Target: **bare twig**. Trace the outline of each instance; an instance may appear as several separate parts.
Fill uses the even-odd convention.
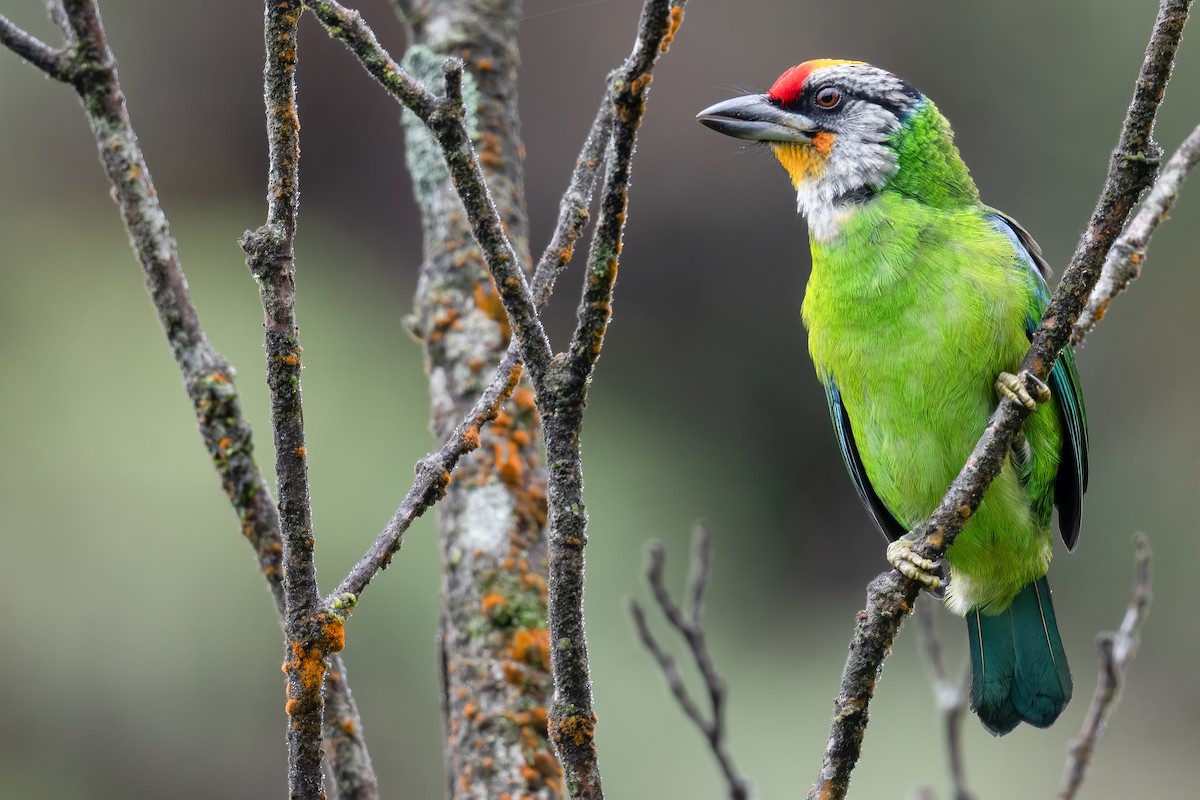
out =
[[[975,800],[973,796],[966,787],[961,737],[963,719],[967,706],[968,675],[956,684],[949,680],[944,663],[941,641],[937,632],[933,599],[926,598],[925,602],[918,602],[916,614],[923,636],[927,656],[934,674],[933,689],[937,706],[943,717],[945,728],[946,746],[954,800]]]
[[[17,55],[50,76],[60,80],[66,80],[70,62],[68,54],[62,49],[56,50],[20,28],[7,19],[4,15],[0,15],[0,44],[11,50]]]
[[[1059,800],[1073,800],[1082,784],[1098,738],[1103,735],[1109,718],[1115,708],[1124,685],[1129,665],[1135,657],[1139,641],[1139,630],[1148,613],[1152,597],[1151,588],[1151,566],[1152,554],[1147,536],[1140,532],[1134,535],[1135,557],[1135,574],[1130,600],[1119,630],[1101,633],[1097,638],[1100,666],[1097,687],[1077,738],[1071,742]]]
[[[1200,160],[1200,125],[1198,125],[1167,162],[1158,179],[1127,228],[1113,245],[1106,258],[1102,272],[1085,308],[1074,326],[1072,341],[1078,344],[1105,314],[1112,299],[1141,274],[1148,242],[1160,223],[1166,219],[1187,175]]]
[[[1099,277],[1103,261],[1141,193],[1153,180],[1160,152],[1150,137],[1154,119],[1161,101],[1192,0],[1162,0],[1117,148],[1111,159],[1105,184],[1088,226],[1035,334],[1021,368],[1032,376],[1045,380]],[[893,569],[869,583],[866,610],[859,614],[835,707],[835,712],[818,779],[810,791],[809,798],[844,798],[868,722],[868,707],[883,662],[905,617],[911,612],[919,587]],[[928,559],[939,559],[973,514],[992,480],[998,473],[1028,410],[1006,399],[999,404],[967,462],[930,518],[915,529],[919,540],[913,549]]]
[[[643,643],[656,660],[676,701],[704,736],[726,779],[731,800],[746,800],[750,795],[749,784],[740,774],[727,751],[725,743],[725,684],[717,673],[707,646],[701,620],[704,593],[709,580],[711,559],[711,539],[706,527],[697,526],[693,535],[693,553],[688,582],[688,608],[686,614],[673,601],[663,582],[664,552],[660,542],[651,543],[647,578],[658,606],[670,624],[684,639],[694,662],[704,680],[709,699],[711,719],[707,719],[685,686],[673,658],[665,652],[650,630],[641,605],[631,600],[630,609]]]

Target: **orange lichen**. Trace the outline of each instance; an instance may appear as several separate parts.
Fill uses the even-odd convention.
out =
[[[544,601],[547,597],[547,587],[545,579],[539,574],[532,572],[527,572],[521,576],[520,582],[522,586],[535,590]]]
[[[675,6],[670,9],[669,18],[668,29],[660,44],[660,51],[664,53],[667,52],[682,23],[684,10],[682,6]]]
[[[285,705],[285,712],[288,716],[292,716],[297,712],[300,702],[298,699],[292,698],[293,699],[288,699]]]
[[[345,627],[343,622],[339,619],[335,617],[330,617],[324,625],[322,631],[324,639],[324,643],[327,647],[329,652],[335,653],[343,650],[345,645]]]
[[[313,696],[320,691],[326,669],[324,654],[320,646],[305,647],[299,642],[291,642],[291,648],[292,660],[287,664],[289,677],[294,671],[299,679],[303,692],[309,696]]]
[[[546,707],[538,706],[530,709],[531,720],[535,723],[544,731],[546,729],[548,717]]]
[[[297,457],[301,458],[305,458],[307,454],[307,451],[305,446],[302,445],[295,448],[295,453]]]
[[[577,715],[564,718],[556,727],[559,735],[567,738],[576,746],[581,746],[594,738],[595,726],[594,715],[590,717]]]
[[[520,486],[524,470],[518,448],[510,442],[496,444],[494,454],[497,473],[502,481],[509,486]]]
[[[533,665],[541,665],[546,671],[550,669],[549,633],[547,629],[520,629],[514,633],[510,650],[510,655],[513,660]]]
[[[533,758],[533,766],[543,778],[554,778],[561,775],[561,767],[557,761],[551,753],[543,749],[535,752]]]
[[[480,432],[478,426],[471,425],[464,431],[463,436],[464,446],[469,450],[473,450],[479,447],[480,443]]]
[[[224,384],[229,382],[228,377],[223,374],[219,372],[214,372],[209,375],[210,380],[215,381],[213,382]]]
[[[289,366],[298,366],[301,362],[299,356],[295,354],[289,354],[282,357],[280,361]]]
[[[522,765],[520,769],[522,777],[526,782],[528,784],[536,784],[540,779],[539,773],[534,769],[526,765]]]
[[[497,593],[491,593],[484,596],[481,601],[481,610],[484,615],[489,617],[502,606],[506,606],[508,602],[504,596]]]
[[[525,683],[526,677],[526,670],[518,664],[511,661],[504,661],[502,665],[502,670],[506,681],[512,685],[521,685]]]
[[[465,718],[472,719],[478,714],[478,705],[474,702],[468,702],[463,709],[463,714]]]
[[[229,437],[223,437],[217,442],[218,448],[223,450],[227,448],[232,444],[233,440]]]
[[[500,325],[503,339],[507,341],[511,335],[511,329],[509,325],[508,317],[495,284],[490,275],[486,283],[482,282],[476,284],[473,295],[476,306],[488,317]],[[485,160],[481,157],[481,161]]]
[[[518,408],[524,411],[533,410],[535,407],[535,398],[534,393],[531,388],[523,386],[514,391],[512,398],[514,405]]]
[[[476,68],[481,72],[487,72],[493,70],[495,66],[493,58],[484,57],[475,62]]]
[[[641,95],[651,83],[654,77],[648,73],[635,78],[630,85],[630,89],[634,94]]]
[[[523,430],[514,430],[510,437],[514,444],[521,447],[527,446],[531,443],[532,439],[529,433]]]
[[[352,736],[356,734],[357,728],[354,719],[347,718],[340,723],[340,726],[345,734]]]

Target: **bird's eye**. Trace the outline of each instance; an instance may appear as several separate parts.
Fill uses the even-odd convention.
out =
[[[842,94],[836,87],[824,87],[817,92],[814,99],[817,106],[824,109],[833,109],[840,105],[842,101]]]

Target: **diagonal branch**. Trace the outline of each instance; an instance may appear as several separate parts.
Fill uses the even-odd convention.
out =
[[[8,48],[21,58],[39,69],[51,77],[63,81],[68,80],[68,73],[71,59],[65,49],[56,50],[17,26],[0,13],[0,44]]]
[[[513,340],[489,384],[473,407],[438,450],[422,459],[415,466],[416,478],[398,509],[364,555],[334,592],[334,596],[345,594],[360,595],[379,571],[386,568],[402,544],[403,537],[412,523],[441,499],[453,471],[459,460],[480,445],[479,429],[494,419],[502,403],[510,396],[517,385],[521,370],[520,343]],[[606,99],[598,112],[579,155],[569,184],[561,200],[558,220],[550,242],[536,265],[531,287],[535,308],[540,312],[551,296],[556,281],[572,258],[575,244],[580,237],[588,219],[588,210],[602,160],[604,146],[611,134],[612,110]]]
[[[1160,152],[1150,137],[1154,119],[1162,98],[1192,0],[1161,0],[1155,25],[1101,195],[1084,234],[1036,332],[1021,369],[1044,380],[1070,336],[1072,328],[1099,277],[1103,261],[1140,195],[1153,180]],[[809,798],[843,798],[848,790],[850,776],[859,756],[868,718],[867,710],[883,662],[905,617],[911,612],[920,587],[894,570],[879,575],[868,585],[866,610],[858,616],[835,707],[835,712],[818,779],[810,791]],[[939,559],[963,528],[1002,465],[1028,410],[1006,399],[1001,401],[967,462],[930,518],[914,530],[919,540],[913,549],[928,559]]]
[[[331,0],[307,0],[306,5],[319,19],[331,36],[343,41],[355,54],[364,68],[391,94],[424,123],[441,148],[454,185],[463,203],[475,238],[483,252],[522,353],[522,358],[536,392],[541,394],[552,351],[539,317],[526,278],[485,181],[467,129],[462,94],[462,61],[448,58],[444,68],[445,95],[438,97],[406,72],[382,47],[359,13]]]
[[[1160,223],[1166,219],[1187,175],[1200,161],[1200,125],[1198,125],[1167,162],[1159,178],[1128,227],[1113,245],[1105,261],[1101,276],[1090,297],[1087,306],[1075,324],[1072,336],[1073,343],[1081,342],[1097,322],[1102,319],[1115,296],[1126,289],[1131,282],[1140,276],[1148,242]]]
[[[663,582],[664,552],[660,543],[656,542],[651,545],[647,578],[658,606],[670,624],[686,642],[693,661],[703,677],[709,700],[711,719],[706,718],[684,684],[673,658],[665,652],[650,630],[641,605],[633,600],[630,605],[630,610],[644,645],[656,660],[673,695],[684,712],[704,736],[728,784],[730,800],[746,800],[750,795],[749,785],[738,771],[727,751],[725,743],[725,684],[717,673],[707,646],[701,620],[704,594],[709,581],[711,561],[711,538],[705,526],[697,526],[693,535],[693,557],[690,568],[687,594],[689,603],[686,615],[672,599]]]
[[[1152,556],[1147,535],[1140,532],[1134,536],[1135,554],[1135,576],[1130,601],[1119,630],[1101,633],[1096,642],[1100,658],[1100,669],[1096,690],[1078,736],[1070,745],[1068,760],[1058,800],[1073,800],[1082,784],[1097,741],[1105,729],[1122,691],[1129,665],[1135,657],[1139,641],[1138,632],[1148,613],[1152,597],[1150,571]]]
[[[241,530],[255,550],[259,565],[282,614],[284,599],[279,516],[270,491],[255,462],[251,427],[242,414],[232,366],[208,343],[190,296],[175,244],[133,128],[97,6],[93,0],[71,0],[47,3],[52,18],[67,39],[67,45],[57,52],[0,17],[0,41],[55,78],[73,86],[80,98],[96,140],[101,163],[109,179],[135,254],[142,267],[148,291],[195,410],[201,435],[221,479],[222,485],[241,522]],[[357,722],[358,715],[347,684],[343,680],[329,689],[343,718]],[[343,749],[349,763],[368,765],[362,784],[375,785],[364,743],[360,739]],[[336,655],[331,664],[340,676],[344,669]],[[334,760],[334,775],[342,776],[342,761]],[[359,794],[358,798],[372,798],[375,794]]]

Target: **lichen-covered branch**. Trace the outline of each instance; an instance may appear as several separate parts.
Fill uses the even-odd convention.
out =
[[[555,693],[549,719],[550,736],[563,769],[570,797],[597,800],[603,797],[594,733],[595,725],[583,609],[584,589],[584,555],[587,539],[580,440],[588,389],[608,323],[626,213],[631,162],[638,128],[643,117],[652,68],[670,43],[682,20],[683,3],[669,0],[645,0],[634,49],[609,85],[614,118],[599,216],[592,239],[576,330],[566,353],[556,357],[538,401],[545,433],[549,482],[550,535],[549,544],[549,620]]]
[[[302,7],[299,0],[265,0],[265,99],[269,153],[268,208],[266,224],[254,231],[247,231],[240,242],[248,257],[247,263],[258,284],[264,311],[266,366],[276,458],[283,563],[285,655],[284,668],[287,678],[289,796],[295,800],[317,800],[324,797],[321,730],[324,708],[323,689],[328,654],[344,641],[341,619],[334,621],[324,612],[317,587],[300,382],[301,354],[295,311],[295,262],[294,241],[298,201],[299,129],[296,95],[297,28]]]
[[[1071,743],[1062,786],[1058,796],[1060,800],[1073,800],[1082,784],[1097,741],[1106,728],[1109,717],[1114,710],[1124,685],[1129,665],[1135,657],[1139,639],[1139,630],[1148,613],[1152,597],[1150,572],[1152,555],[1147,535],[1140,532],[1134,536],[1135,554],[1135,575],[1130,600],[1119,630],[1101,633],[1096,642],[1100,660],[1100,667],[1097,686],[1078,736]]]
[[[241,530],[256,552],[259,567],[270,588],[281,615],[284,610],[279,516],[272,495],[255,462],[251,427],[242,414],[232,366],[209,344],[192,303],[173,238],[127,112],[126,104],[96,3],[80,0],[64,3],[47,2],[54,22],[68,40],[63,48],[56,51],[0,18],[0,41],[53,77],[74,87],[79,95],[97,142],[101,164],[109,179],[134,252],[143,269],[147,290],[160,320],[196,414],[201,435],[241,524]],[[345,718],[358,716],[345,681],[329,686]],[[353,759],[333,761],[334,775],[341,777],[343,763],[370,764],[362,739],[340,752],[352,753]],[[344,669],[336,655],[330,664],[340,675]],[[375,794],[362,794],[355,800],[370,800]]]
[[[974,800],[974,796],[966,787],[961,735],[963,721],[967,707],[967,685],[965,679],[956,684],[949,680],[943,659],[941,641],[937,632],[932,598],[919,603],[915,612],[922,630],[926,654],[933,672],[933,690],[937,706],[943,717],[947,755],[953,795],[953,800]]]
[[[414,467],[417,477],[398,509],[368,551],[338,587],[335,594],[360,594],[380,570],[386,568],[394,554],[400,549],[403,537],[410,525],[444,495],[448,479],[460,459],[480,445],[479,430],[497,416],[501,405],[517,387],[521,365],[519,344],[514,340],[510,344],[492,379],[475,404],[437,451],[426,456]],[[551,296],[555,282],[572,258],[574,247],[588,219],[588,209],[612,123],[611,106],[605,101],[598,113],[578,158],[568,187],[561,200],[559,216],[551,241],[538,262],[531,285],[535,306],[539,312]]]
[[[698,526],[693,536],[693,556],[689,572],[686,613],[672,600],[663,580],[665,557],[662,545],[656,542],[651,545],[647,577],[657,604],[671,626],[685,641],[694,662],[703,679],[709,700],[711,720],[706,718],[684,684],[673,658],[665,652],[650,630],[641,605],[635,601],[631,602],[630,609],[643,644],[655,659],[676,701],[705,738],[727,782],[730,800],[746,800],[750,795],[749,785],[738,771],[727,751],[725,741],[725,685],[716,670],[707,646],[701,621],[704,594],[709,581],[711,562],[711,538],[706,528]]]
[[[370,74],[425,125],[439,146],[454,187],[465,211],[475,240],[480,248],[522,351],[522,359],[535,389],[539,389],[550,360],[551,348],[536,311],[521,263],[505,228],[472,144],[462,92],[463,60],[452,58],[444,62],[444,96],[436,96],[391,58],[358,13],[330,0],[308,0],[307,4],[331,35],[347,44]],[[500,9],[477,9],[476,14],[500,14],[513,3],[502,3]],[[478,44],[497,37],[494,32],[481,30]],[[417,16],[426,21],[435,12],[424,8]],[[461,16],[463,11],[453,5],[444,12]]]
[[[1105,314],[1111,301],[1141,274],[1148,242],[1160,223],[1166,219],[1188,174],[1200,160],[1200,125],[1198,125],[1167,162],[1154,186],[1146,197],[1137,213],[1107,255],[1101,274],[1084,310],[1075,324],[1072,336],[1073,343],[1080,343],[1092,328]]]
[[[1160,152],[1151,137],[1153,122],[1163,96],[1192,0],[1161,0],[1154,28],[1099,200],[1084,234],[1035,334],[1021,369],[1044,381],[1070,336],[1073,327],[1099,277],[1106,256],[1136,202],[1154,178]],[[858,759],[868,719],[868,707],[882,664],[905,617],[911,612],[919,586],[893,570],[876,577],[869,585],[866,610],[858,615],[821,769],[808,797],[822,800],[844,798],[848,789],[851,772]],[[930,518],[915,529],[919,539],[913,550],[926,558],[939,560],[977,508],[987,488],[998,473],[1028,410],[1006,399],[1001,401],[963,468]]]

